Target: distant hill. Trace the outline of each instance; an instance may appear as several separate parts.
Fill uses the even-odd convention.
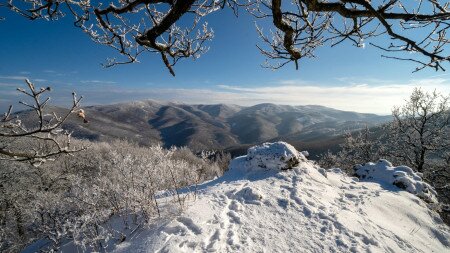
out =
[[[266,103],[248,107],[224,104],[206,105],[194,105],[175,103],[163,103],[150,100],[108,105],[101,105],[84,107],[89,123],[84,124],[74,115],[70,117],[63,127],[73,131],[73,137],[98,141],[110,141],[116,138],[125,139],[145,145],[161,143],[166,147],[177,146],[187,146],[195,150],[208,149],[227,149],[236,151],[246,146],[267,141],[283,140],[292,143],[300,149],[311,148],[319,153],[325,149],[336,147],[342,140],[342,134],[348,131],[357,130],[367,126],[372,127],[389,120],[391,116],[381,116],[372,114],[343,111],[316,105],[298,106],[279,105]],[[48,109],[61,115],[68,109],[53,107]],[[33,119],[25,115],[30,112],[22,112],[22,118]]]

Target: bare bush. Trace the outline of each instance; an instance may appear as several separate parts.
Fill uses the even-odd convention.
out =
[[[87,150],[78,152],[73,156],[64,156],[50,163],[44,163],[38,167],[26,163],[3,161],[1,173],[1,195],[0,199],[2,244],[0,250],[5,251],[18,251],[32,242],[38,240],[33,247],[41,247],[42,251],[63,250],[62,246],[69,242],[83,251],[101,251],[125,240],[135,231],[156,219],[174,215],[182,211],[189,197],[195,195],[195,185],[217,174],[220,170],[214,162],[197,157],[187,148],[166,150],[159,146],[142,147],[123,141],[117,141],[113,143],[95,143],[72,140],[78,145],[87,146]]]
[[[321,156],[318,162],[323,168],[340,168],[347,172],[348,174],[353,175],[354,171],[354,165],[363,164],[370,161],[376,161],[381,158],[384,148],[380,142],[378,136],[374,136],[370,129],[367,127],[362,130],[355,132],[347,132],[345,138],[344,143],[340,145],[340,150],[335,154],[329,151]]]
[[[203,151],[197,153],[197,156],[202,158],[203,160],[211,162],[217,167],[213,174],[209,175],[206,175],[206,179],[210,179],[213,177],[218,177],[222,175],[228,168],[229,164],[232,159],[231,154],[222,150],[201,150]]]
[[[444,153],[450,149],[450,96],[444,96],[435,91],[431,93],[425,92],[417,87],[403,106],[394,108],[393,113],[394,121],[387,125],[385,131],[386,135],[384,138],[389,149],[387,156],[398,164],[403,164],[413,168],[420,172],[424,172],[427,166],[427,161],[431,161],[440,157]]]

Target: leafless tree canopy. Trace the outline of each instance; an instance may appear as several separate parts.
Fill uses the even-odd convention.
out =
[[[8,0],[2,5],[30,19],[46,18],[54,20],[68,14],[75,18],[75,24],[91,37],[95,42],[109,46],[117,50],[124,60],[108,59],[106,66],[134,62],[138,61],[138,56],[144,52],[159,54],[170,73],[174,75],[173,65],[182,58],[197,58],[209,48],[204,44],[213,38],[213,32],[206,23],[200,24],[200,19],[206,15],[226,7],[232,8],[236,14],[239,8],[245,9],[259,20],[266,18],[271,19],[276,29],[267,32],[257,26],[257,30],[264,44],[257,47],[269,60],[267,66],[273,68],[279,68],[290,62],[294,62],[297,69],[299,60],[305,57],[314,57],[315,49],[323,45],[334,46],[348,40],[357,47],[365,47],[365,40],[372,39],[369,44],[383,50],[384,57],[417,62],[416,71],[429,67],[444,71],[442,64],[450,59],[445,49],[449,41],[446,32],[450,25],[449,2],[437,0],[419,0],[415,1],[397,0],[304,0],[289,1],[273,0],[118,0],[105,2],[85,0]],[[378,44],[374,38],[379,36],[388,37],[388,44]],[[191,25],[179,21],[184,15],[191,21]],[[411,53],[407,57],[404,52]]]
[[[391,151],[396,159],[403,164],[407,165],[422,173],[428,165],[427,162],[434,156],[435,161],[439,157],[443,158],[450,149],[450,95],[444,96],[436,92],[431,93],[425,92],[420,89],[416,88],[411,95],[409,100],[403,107],[394,108],[393,113],[394,121],[385,129],[388,134],[386,138],[394,150]],[[445,163],[442,159],[439,163],[443,164]]]

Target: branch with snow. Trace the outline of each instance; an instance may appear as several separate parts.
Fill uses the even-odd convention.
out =
[[[29,161],[35,165],[39,165],[43,162],[61,154],[70,154],[85,149],[83,148],[71,148],[70,143],[71,133],[62,129],[61,126],[68,118],[72,114],[78,109],[82,97],[77,98],[75,91],[72,94],[72,104],[68,112],[61,116],[47,112],[47,107],[51,97],[42,98],[46,93],[51,91],[51,87],[41,88],[36,88],[34,84],[27,79],[26,82],[28,89],[18,88],[17,90],[31,99],[31,102],[20,101],[18,102],[34,113],[36,120],[28,125],[24,124],[22,120],[17,116],[13,116],[12,112],[13,108],[11,104],[0,121],[0,159],[4,160],[25,161]]]
[[[245,9],[258,19],[270,19],[275,28],[267,32],[257,25],[257,31],[265,46],[257,45],[260,51],[269,61],[263,66],[275,69],[282,67],[293,61],[297,70],[301,59],[315,57],[315,50],[325,45],[334,47],[346,41],[362,49],[368,44],[380,49],[384,53],[383,57],[414,62],[418,64],[416,71],[429,67],[437,70],[444,70],[443,63],[449,62],[450,58],[447,51],[449,42],[447,33],[450,18],[449,3],[444,4],[434,0],[423,0],[412,3],[401,0],[342,0],[338,1],[318,0],[302,0],[289,2],[281,0],[187,0],[183,1],[167,0],[118,0],[106,4],[83,0],[9,0],[3,6],[31,20],[38,19],[56,20],[69,14],[74,17],[74,24],[91,37],[97,43],[114,48],[123,58],[118,60],[114,56],[105,63],[105,67],[137,62],[140,55],[144,53],[157,54],[171,74],[175,76],[174,65],[180,60],[186,58],[196,59],[208,50],[206,43],[212,39],[214,34],[205,21],[201,26],[200,21],[203,17],[226,7],[230,7],[237,16],[238,9]],[[381,35],[389,41],[382,44],[372,41]],[[190,26],[180,20],[188,16],[192,21]]]

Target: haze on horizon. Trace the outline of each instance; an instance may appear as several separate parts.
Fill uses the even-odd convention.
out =
[[[393,107],[401,105],[415,87],[421,87],[425,90],[430,91],[436,90],[444,94],[450,93],[450,82],[442,77],[437,77],[432,79],[414,80],[409,83],[399,84],[383,84],[379,85],[366,83],[356,84],[352,82],[348,85],[334,86],[317,86],[295,81],[282,81],[277,84],[267,85],[258,87],[218,85],[207,88],[200,88],[156,87],[151,86],[145,87],[129,87],[115,83],[98,81],[94,83],[68,84],[36,79],[30,79],[38,85],[45,87],[49,85],[53,87],[52,96],[52,104],[60,106],[70,106],[70,98],[72,90],[84,96],[83,106],[109,104],[147,100],[154,100],[162,102],[169,102],[193,104],[234,104],[244,106],[251,106],[262,103],[269,103],[285,105],[319,105],[341,110],[384,115],[390,114]],[[17,103],[21,98],[15,88],[23,87],[26,76],[0,76],[0,106],[5,109],[8,105],[13,104],[17,109],[22,107]]]

